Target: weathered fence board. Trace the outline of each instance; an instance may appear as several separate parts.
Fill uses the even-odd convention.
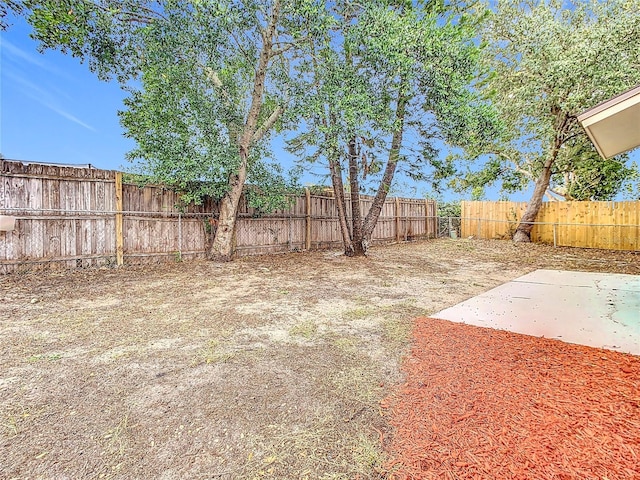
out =
[[[13,271],[22,266],[57,265],[65,268],[164,261],[204,256],[218,207],[210,198],[202,205],[183,205],[178,194],[160,186],[140,186],[124,183],[120,186],[121,172],[4,161],[0,162],[0,215],[17,216],[15,231],[0,232],[0,273]],[[341,247],[341,236],[335,200],[332,196],[309,194],[291,198],[290,207],[262,216],[247,205],[245,197],[241,201],[235,239],[237,255],[265,254],[299,250]],[[392,198],[385,202],[371,241],[384,242],[437,236],[436,206],[434,201]],[[374,199],[364,196],[360,206],[365,215]],[[349,217],[352,209],[348,202],[347,207]],[[116,254],[122,248],[122,259]]]
[[[564,246],[618,250],[640,250],[640,201],[618,202],[592,201],[594,202],[544,202],[538,215],[531,233],[531,241]],[[511,238],[526,207],[525,202],[462,202],[462,235],[488,239]]]

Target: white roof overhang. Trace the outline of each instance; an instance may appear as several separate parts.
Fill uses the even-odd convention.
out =
[[[640,146],[640,85],[598,105],[586,111],[577,117],[589,137],[602,157],[609,158]]]

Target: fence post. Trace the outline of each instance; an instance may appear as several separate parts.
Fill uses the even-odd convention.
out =
[[[395,196],[395,218],[396,242],[400,242],[400,205],[399,198]]]
[[[288,237],[288,245],[289,251],[293,251],[292,239],[293,241],[293,231],[292,216],[291,207],[289,207],[288,226],[289,226]]]
[[[481,225],[482,219],[478,218],[477,227],[477,238],[480,239],[481,237]]]
[[[115,224],[116,246],[116,265],[119,266],[123,265],[123,205],[122,172],[116,172],[115,177],[115,195],[116,205]]]
[[[557,247],[557,225],[555,222],[553,225],[553,242],[554,248]]]
[[[305,249],[310,251],[311,247],[311,199],[310,190],[308,186],[305,189]]]
[[[182,244],[182,229],[181,212],[178,212],[178,256],[181,262],[182,258],[182,254],[181,250]]]
[[[425,236],[426,238],[430,238],[429,233],[429,200],[425,198]]]
[[[78,218],[75,222],[75,252],[77,257],[75,263],[77,268],[83,266],[82,251],[83,238],[82,229],[82,222]],[[88,261],[91,262],[91,260]]]
[[[408,237],[409,223],[410,222],[409,217],[406,213],[404,216],[404,241],[406,242],[408,241]],[[409,211],[411,211],[411,208],[409,208]]]

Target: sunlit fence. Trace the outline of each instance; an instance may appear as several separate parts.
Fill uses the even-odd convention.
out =
[[[531,241],[562,246],[640,251],[640,201],[633,202],[545,202],[532,226]],[[462,213],[459,232],[459,236],[489,239],[511,239],[526,208],[526,203],[506,202],[462,202]]]

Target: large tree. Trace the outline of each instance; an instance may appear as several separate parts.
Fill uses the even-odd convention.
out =
[[[220,200],[219,219],[209,254],[210,258],[225,261],[232,259],[235,224],[240,199],[248,176],[264,179],[271,185],[279,181],[262,163],[266,138],[283,115],[287,100],[287,82],[295,59],[292,55],[305,39],[298,35],[301,25],[306,25],[309,33],[313,24],[322,20],[323,3],[312,0],[295,0],[190,2],[178,0],[145,1],[141,0],[26,0],[28,17],[42,48],[58,48],[88,61],[91,69],[104,79],[117,78],[131,93],[121,117],[127,135],[136,140],[137,148],[130,153],[130,158],[140,160],[143,168],[155,178],[176,185],[196,198],[203,193],[212,194]]]
[[[500,180],[505,191],[515,191],[534,185],[533,193],[514,236],[514,241],[529,242],[531,230],[545,195],[554,198],[563,197],[567,199],[612,198],[630,177],[637,174],[636,166],[628,164],[625,155],[606,161],[599,159],[577,119],[577,115],[589,108],[640,83],[640,4],[639,0],[581,1],[551,0],[501,0],[493,5],[493,11],[483,29],[482,38],[487,44],[483,58],[485,65],[493,72],[484,81],[484,91],[492,100],[505,127],[502,135],[484,149],[473,152],[472,156],[483,154],[484,167],[477,171],[468,171],[455,182],[460,187],[481,191],[483,187]]]
[[[324,161],[328,164],[338,211],[345,254],[349,256],[365,255],[383,205],[399,167],[415,178],[422,176],[429,163],[437,161],[436,140],[465,145],[480,142],[483,136],[493,134],[490,114],[485,105],[475,99],[469,88],[477,65],[478,49],[471,39],[474,32],[463,15],[445,20],[437,3],[424,2],[372,0],[364,3],[334,1],[330,8],[332,23],[324,38],[316,38],[310,45],[305,78],[300,93],[305,100],[300,114],[306,119],[304,131],[290,142],[291,149],[304,154],[310,161]],[[376,193],[369,211],[361,212],[360,193],[366,184]],[[414,138],[410,149],[405,138],[408,130]],[[349,219],[345,191],[350,197],[351,210]]]

